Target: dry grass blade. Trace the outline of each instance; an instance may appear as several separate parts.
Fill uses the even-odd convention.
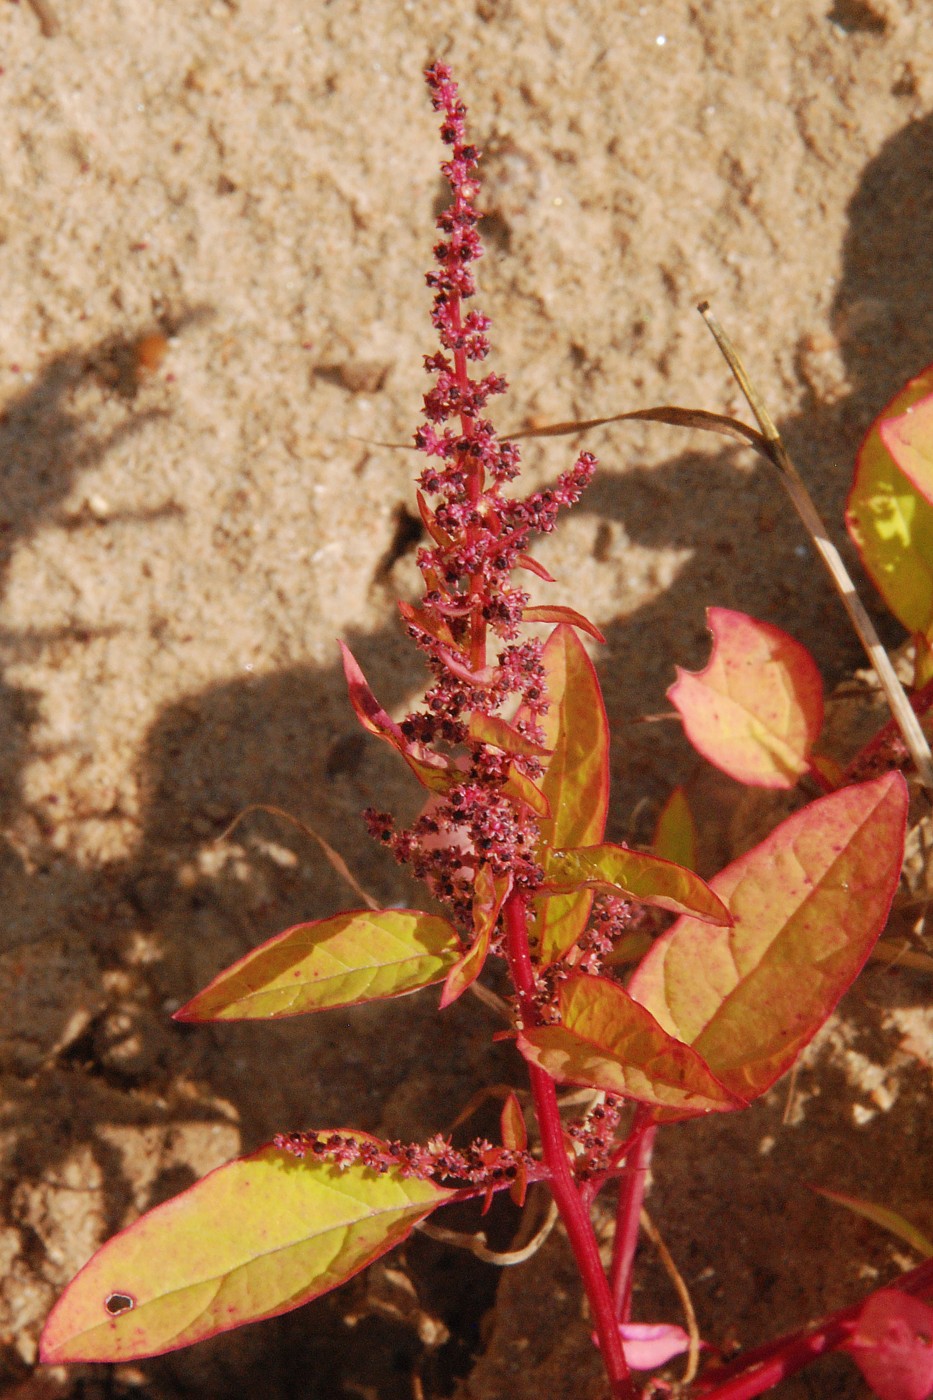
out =
[[[853,582],[802,480],[788,455],[779,433],[760,396],[750,380],[737,352],[707,303],[703,301],[698,308],[755,416],[770,459],[777,469],[795,508],[826,568],[883,689],[890,708],[910,753],[928,797],[933,801],[933,756],[920,724],[858,595]]]
[[[60,32],[61,26],[50,0],[29,0],[30,5],[38,20],[42,35],[47,38],[52,38]]]
[[[261,812],[278,817],[292,824],[317,844],[334,870],[371,911],[379,910],[380,906],[359,884],[338,852],[321,836],[315,830],[287,811],[271,804],[256,803],[246,806],[216,839],[215,844],[227,839],[246,816],[254,812]]]

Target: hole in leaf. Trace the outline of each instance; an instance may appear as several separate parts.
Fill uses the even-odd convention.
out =
[[[105,1308],[110,1315],[116,1317],[135,1308],[135,1299],[130,1295],[119,1292],[114,1292],[107,1296],[104,1303]]]

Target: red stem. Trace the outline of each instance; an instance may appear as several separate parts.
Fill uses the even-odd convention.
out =
[[[612,1262],[610,1272],[610,1284],[613,1294],[615,1314],[620,1323],[628,1322],[630,1314],[634,1261],[639,1235],[639,1222],[656,1130],[646,1122],[650,1114],[644,1109],[639,1109],[633,1123],[631,1136],[633,1143],[626,1158],[624,1172],[620,1179]]]
[[[822,1355],[839,1348],[847,1339],[865,1304],[863,1300],[828,1317],[814,1327],[800,1330],[753,1349],[731,1364],[714,1368],[701,1377],[692,1393],[698,1400],[751,1400]],[[933,1260],[929,1260],[888,1285],[913,1296],[923,1296],[933,1291]]]
[[[565,1227],[589,1303],[603,1361],[610,1380],[613,1400],[636,1400],[636,1393],[625,1359],[608,1282],[602,1266],[592,1225],[572,1173],[565,1146],[554,1081],[544,1071],[530,1064],[528,1068],[537,1119],[541,1133],[544,1160],[550,1171],[550,1187]],[[535,978],[529,950],[525,909],[521,897],[513,894],[505,903],[506,949],[511,974],[518,996],[523,1021],[526,1026],[533,1026],[539,1022],[535,1001]]]

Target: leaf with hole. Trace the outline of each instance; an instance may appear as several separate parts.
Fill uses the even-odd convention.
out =
[[[383,1176],[356,1163],[343,1169],[323,1160],[299,1158],[270,1146],[216,1169],[185,1192],[148,1212],[102,1247],[69,1285],[47,1320],[40,1344],[40,1359],[48,1364],[82,1361],[122,1362],[167,1352],[247,1323],[287,1312],[342,1283],[409,1235],[413,1226],[452,1194],[428,1181],[405,1178],[393,1167]]]
[[[808,651],[780,629],[733,610],[713,607],[707,609],[707,624],[714,640],[711,658],[705,669],[695,674],[677,668],[678,679],[666,694],[681,716],[687,738],[705,758],[739,782],[770,788],[792,788],[810,767],[810,753],[823,725],[823,697],[821,675]]]

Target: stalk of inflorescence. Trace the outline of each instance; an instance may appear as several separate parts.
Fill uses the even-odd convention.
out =
[[[415,446],[441,462],[420,475],[419,509],[434,546],[418,554],[426,588],[422,609],[403,608],[411,634],[426,655],[436,678],[422,712],[409,716],[402,726],[408,741],[425,746],[469,742],[471,719],[494,714],[504,702],[519,701],[516,729],[529,744],[542,739],[537,719],[547,708],[539,642],[516,640],[529,595],[510,582],[513,568],[532,565],[523,552],[531,532],[551,530],[559,507],[574,504],[593,473],[595,459],[584,453],[554,487],[519,501],[503,496],[502,486],[518,474],[518,453],[513,443],[500,443],[480,412],[489,397],[507,387],[498,375],[472,380],[468,366],[486,356],[488,319],[462,306],[475,290],[470,265],[481,254],[473,202],[479,188],[473,174],[479,153],[465,138],[465,111],[446,65],[436,64],[426,74],[435,107],[442,115],[442,136],[453,152],[442,168],[452,190],[452,203],[437,222],[445,239],[434,248],[437,266],[427,279],[435,294],[432,316],[442,348],[424,362],[437,381],[425,398],[425,424],[416,432]],[[500,884],[505,935],[500,941],[514,984],[523,1025],[540,1023],[537,982],[529,947],[526,908],[544,876],[534,857],[540,833],[535,813],[506,791],[489,750],[476,745],[463,769],[464,782],[438,795],[409,833],[395,833],[384,814],[370,814],[370,822],[383,839],[466,918],[480,860]],[[629,1400],[635,1395],[625,1359],[610,1292],[586,1205],[570,1165],[553,1078],[531,1066],[531,1083],[549,1182],[574,1251],[615,1398]],[[516,765],[532,783],[542,772],[539,759],[525,754]],[[507,644],[491,666],[488,649],[490,631]],[[427,497],[439,498],[432,510]]]

